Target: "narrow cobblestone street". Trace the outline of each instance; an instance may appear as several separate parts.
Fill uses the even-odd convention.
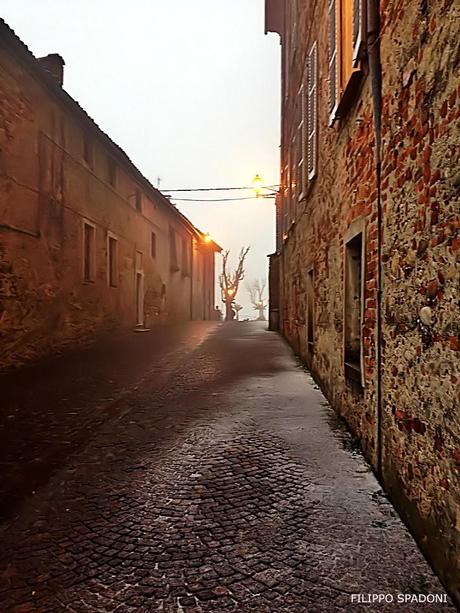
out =
[[[299,366],[281,338],[258,323],[224,324],[187,324],[170,336],[136,335],[56,361],[56,366],[33,367],[28,389],[21,387],[21,375],[4,377],[7,412],[0,433],[3,472],[0,571],[0,608],[1,612],[184,611],[290,612],[381,611],[455,611],[452,605],[351,604],[351,594],[444,592],[376,481],[310,376]]]

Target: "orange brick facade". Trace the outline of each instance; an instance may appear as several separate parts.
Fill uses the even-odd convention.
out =
[[[266,30],[280,33],[282,54],[281,188],[277,203],[277,252],[272,256],[273,287],[278,287],[276,313],[280,330],[309,367],[335,409],[345,419],[400,512],[451,593],[460,599],[460,412],[459,207],[460,179],[458,157],[460,98],[458,31],[460,9],[453,0],[412,1],[266,0]]]

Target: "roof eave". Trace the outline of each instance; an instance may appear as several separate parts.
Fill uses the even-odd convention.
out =
[[[18,58],[43,85],[53,95],[84,123],[85,129],[90,131],[108,148],[115,159],[130,172],[140,185],[158,202],[162,204],[193,234],[196,230],[192,223],[157,189],[148,180],[133,163],[127,155],[96,123],[77,102],[57,82],[40,64],[37,59],[25,44],[8,25],[4,20],[0,18],[0,45],[9,46],[16,53]]]

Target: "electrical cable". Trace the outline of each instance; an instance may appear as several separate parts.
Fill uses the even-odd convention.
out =
[[[174,193],[183,192],[198,192],[221,191],[227,191],[250,190],[254,190],[254,187],[244,186],[246,187],[226,187],[204,188],[198,188],[176,189],[160,189],[164,193],[176,192]],[[260,189],[272,189],[279,188],[279,185],[271,185],[267,186],[264,186]]]
[[[174,197],[170,198],[174,201],[185,202],[202,202],[206,203],[207,202],[211,203],[216,202],[230,202],[248,200],[253,200],[258,199],[257,196],[253,196],[249,197],[232,198],[210,199],[204,199],[182,198],[176,198]],[[261,198],[270,197],[270,195],[264,196]]]

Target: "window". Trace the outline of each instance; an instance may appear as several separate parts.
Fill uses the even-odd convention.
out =
[[[287,162],[283,168],[282,182],[283,186],[282,205],[282,210],[281,214],[282,222],[282,239],[284,240],[288,229],[289,223],[288,224],[289,208],[288,210],[289,204],[290,185],[289,172],[289,163]]]
[[[308,182],[313,180],[316,176],[317,172],[317,154],[318,132],[317,103],[317,72],[318,68],[317,55],[317,43],[314,42],[309,52],[305,69],[303,80],[298,97],[298,109],[297,113],[298,117],[297,142],[297,182],[300,200],[307,193]]]
[[[307,273],[306,293],[307,307],[307,349],[309,353],[313,353],[314,349],[314,272],[313,268],[310,268]]]
[[[364,265],[363,232],[359,231],[350,237],[345,246],[345,271],[344,340],[345,377],[362,385],[362,332],[364,277]]]
[[[112,158],[108,158],[108,178],[109,184],[114,188],[118,187],[117,186],[117,167],[114,160]]]
[[[317,46],[316,42],[311,47],[308,58],[307,110],[307,138],[306,140],[308,181],[314,179],[317,173],[317,154],[318,132],[317,105],[317,72],[318,68],[317,55]]]
[[[186,238],[182,238],[182,246],[181,244],[182,252],[181,254],[182,258],[182,274],[185,276],[190,276],[190,245]]]
[[[142,204],[142,191],[138,188],[136,189],[135,198],[135,204],[137,211],[142,212],[143,209]]]
[[[305,148],[304,144],[305,138],[305,111],[304,113],[305,97],[304,84],[302,84],[299,90],[297,98],[297,105],[296,109],[297,119],[296,150],[296,180],[298,196],[299,201],[303,195],[305,190],[304,171],[304,156]]]
[[[170,272],[176,272],[179,270],[177,257],[176,234],[173,228],[169,227],[169,240],[170,262]]]
[[[152,232],[151,235],[151,256],[154,260],[156,257],[156,234]]]
[[[328,16],[329,22],[329,106],[331,122],[340,117],[344,109],[348,105],[355,90],[355,86],[362,73],[361,68],[362,53],[364,41],[365,7],[365,0],[329,0]]]
[[[297,134],[295,131],[291,145],[290,166],[291,166],[290,173],[291,182],[290,205],[290,212],[289,221],[290,223],[295,220],[296,208],[296,202],[298,198],[297,183]]]
[[[139,251],[136,251],[135,262],[136,271],[142,271],[143,269],[143,253]]]
[[[119,270],[118,265],[118,240],[114,236],[109,233],[108,237],[107,246],[107,254],[108,260],[107,264],[108,276],[108,283],[110,287],[117,287],[118,285]]]
[[[83,244],[82,248],[83,256],[83,278],[85,282],[94,282],[96,270],[95,261],[96,251],[95,236],[96,230],[94,225],[89,222],[85,221],[83,223]]]

